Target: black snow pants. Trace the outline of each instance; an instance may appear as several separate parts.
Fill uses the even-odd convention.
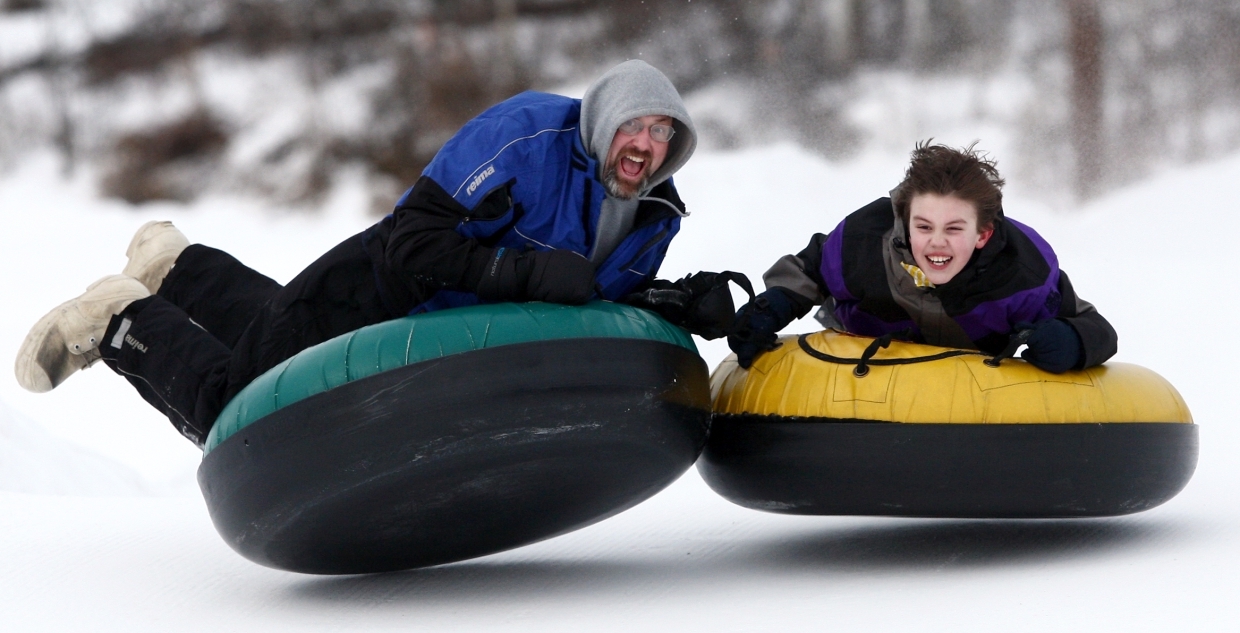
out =
[[[148,403],[162,412],[183,435],[201,447],[221,410],[239,391],[264,372],[302,350],[358,328],[403,316],[413,305],[392,306],[389,292],[380,292],[376,266],[367,251],[364,232],[347,239],[314,262],[284,286],[250,268],[223,251],[196,244],[185,248],[156,295],[134,302],[111,320],[100,348],[104,362],[131,383]]]

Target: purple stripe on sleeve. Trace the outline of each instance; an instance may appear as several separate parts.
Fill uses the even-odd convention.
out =
[[[857,300],[847,289],[844,279],[844,265],[842,252],[844,228],[845,221],[841,221],[837,226],[828,236],[823,246],[820,268],[820,273],[827,286],[830,295],[838,301],[853,301]]]
[[[1017,322],[1034,322],[1055,317],[1058,312],[1061,299],[1058,289],[1059,273],[1057,256],[1048,242],[1030,227],[1010,218],[1005,218],[1010,224],[1028,238],[1049,266],[1049,273],[1040,286],[1019,292],[1001,299],[980,304],[968,313],[954,318],[972,340],[977,340],[989,334],[1011,332]]]
[[[1057,257],[1054,251],[1047,241],[1040,236],[1034,229],[1015,220],[1010,218],[1005,218],[1005,220],[1014,226],[1033,242],[1039,252],[1051,268],[1049,279],[1054,280],[1057,284],[1058,278],[1058,262]]]
[[[1057,313],[1060,298],[1057,289],[1044,285],[1039,287],[1020,292],[999,300],[982,303],[966,314],[955,317],[956,321],[970,338],[975,341],[993,333],[1008,333],[1012,331],[1015,324],[1022,322],[1034,322],[1054,317]]]

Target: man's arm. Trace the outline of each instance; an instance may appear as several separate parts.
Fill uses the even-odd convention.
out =
[[[456,229],[462,222],[498,219],[512,206],[506,186],[491,193],[472,211],[465,209],[432,179],[423,176],[394,214],[393,226],[384,254],[388,267],[414,289],[420,286],[434,290],[445,289],[476,293],[483,302],[523,301],[542,301],[578,305],[588,301],[594,291],[594,268],[586,258],[570,250],[526,251],[510,248],[493,248],[458,233]]]
[[[424,176],[415,185],[403,204],[394,211],[393,229],[387,241],[385,256],[389,268],[403,277],[411,286],[417,282],[431,288],[475,292],[488,264],[495,256],[495,250],[459,234],[456,227],[468,218],[497,216],[507,209],[508,197],[506,188],[497,189],[472,213],[449,195],[438,183]]]

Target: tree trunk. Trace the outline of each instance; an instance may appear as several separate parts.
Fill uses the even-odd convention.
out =
[[[1103,128],[1103,71],[1102,64],[1103,30],[1101,13],[1097,0],[1065,0],[1069,28],[1068,51],[1072,70],[1071,89],[1071,131],[1075,162],[1075,193],[1079,199],[1088,199],[1097,194],[1101,186],[1105,156]]]
[[[909,64],[916,69],[923,69],[931,66],[929,55],[932,46],[931,15],[930,0],[905,0],[903,9],[904,45],[903,55]]]
[[[826,53],[829,69],[836,73],[843,73],[852,69],[856,60],[855,42],[856,38],[856,0],[827,0],[824,4],[824,16],[826,24]]]

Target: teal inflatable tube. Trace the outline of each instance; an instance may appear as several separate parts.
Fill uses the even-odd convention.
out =
[[[198,479],[215,528],[234,550],[254,562],[284,570],[321,574],[373,573],[449,563],[520,546],[583,527],[634,506],[668,485],[693,465],[705,444],[711,416],[707,368],[688,334],[648,311],[597,301],[581,307],[534,303],[485,305],[424,314],[367,327],[308,349],[264,374],[229,403],[208,437]]]
[[[529,342],[579,338],[614,338],[652,340],[675,345],[698,354],[691,335],[648,311],[609,302],[596,301],[581,307],[544,303],[512,303],[488,304],[428,313],[373,325],[322,343],[287,360],[260,376],[225,406],[205,441],[204,455],[243,428],[281,408],[342,385],[397,368],[465,352]]]

